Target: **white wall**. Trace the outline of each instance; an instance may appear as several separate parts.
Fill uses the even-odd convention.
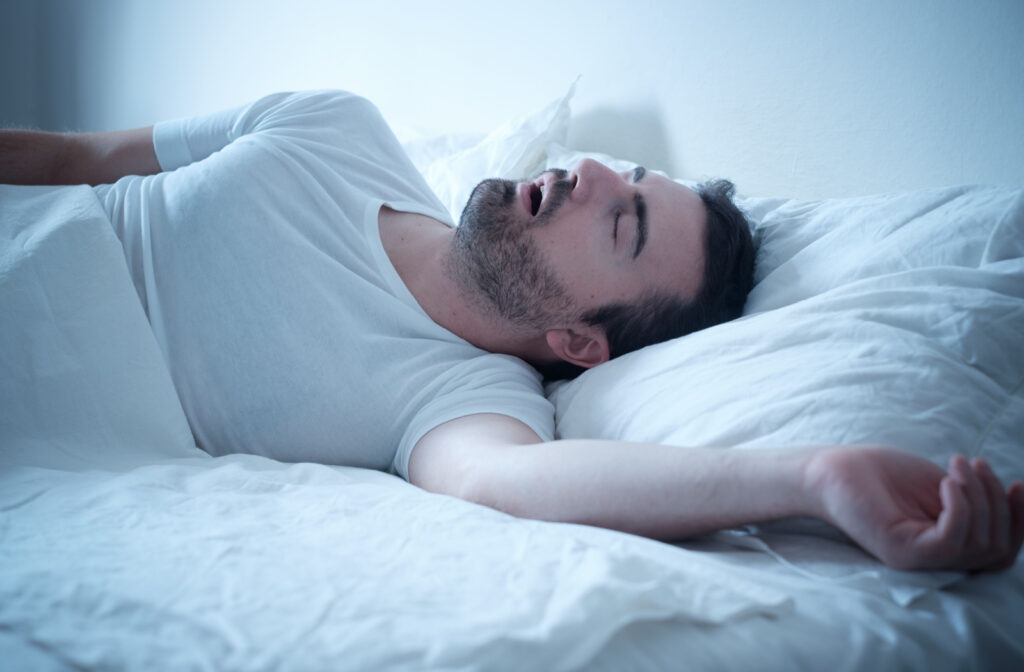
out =
[[[15,126],[39,126],[44,114],[41,105],[38,82],[44,77],[37,60],[36,35],[38,31],[36,9],[30,2],[0,2],[0,127]]]
[[[465,0],[347,2],[242,0],[151,2],[138,0],[40,1],[27,13],[23,2],[5,0],[1,38],[34,30],[39,75],[22,101],[20,115],[33,114],[42,126],[88,130],[134,126],[240,103],[274,90],[331,87],[355,90],[375,100],[391,121],[443,131],[488,129],[510,117],[534,110],[564,92],[579,74],[573,145],[625,156],[685,177],[728,176],[747,194],[813,197],[846,195],[966,182],[1024,183],[1024,1],[866,0],[856,2],[572,0],[493,3]],[[14,106],[5,91],[0,119]],[[5,57],[3,70],[20,67]]]

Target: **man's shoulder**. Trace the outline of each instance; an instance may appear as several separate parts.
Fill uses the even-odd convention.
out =
[[[287,91],[269,94],[251,103],[245,110],[242,123],[257,131],[275,130],[286,133],[300,129],[315,129],[318,134],[334,130],[352,133],[354,129],[361,129],[365,132],[375,128],[389,129],[377,106],[370,100],[356,93],[335,89],[316,89],[297,91]]]

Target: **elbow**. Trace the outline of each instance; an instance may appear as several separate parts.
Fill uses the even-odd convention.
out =
[[[463,500],[497,510],[516,517],[543,520],[548,519],[537,505],[547,499],[535,490],[536,479],[529,478],[517,461],[506,452],[491,459],[484,458],[472,460],[465,466],[453,495]]]
[[[414,485],[434,494],[442,494],[478,504],[490,505],[487,500],[488,489],[484,484],[486,477],[482,475],[482,461],[473,456],[451,452],[440,453],[425,445],[414,450],[409,463],[409,481]]]
[[[447,495],[521,516],[525,490],[533,486],[530,476],[536,461],[529,458],[535,454],[528,447],[540,440],[534,431],[518,421],[501,415],[475,414],[456,419],[438,426],[422,437],[413,448],[409,463],[409,481],[428,491]]]
[[[469,502],[515,514],[510,508],[502,505],[500,478],[484,456],[480,455],[468,456],[463,455],[456,459],[446,459],[443,465],[430,465],[410,460],[409,479],[411,483],[431,493],[446,495]]]
[[[500,503],[501,498],[496,496],[498,490],[493,478],[489,474],[486,468],[478,464],[469,464],[463,471],[453,495],[454,496],[465,501],[495,509],[506,510]]]
[[[500,505],[501,498],[497,496],[499,491],[495,481],[493,472],[483,460],[470,458],[454,470],[444,493],[468,502],[500,510],[505,510]]]

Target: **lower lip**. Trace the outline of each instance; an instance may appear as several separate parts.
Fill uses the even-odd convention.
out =
[[[530,196],[531,187],[532,185],[528,183],[521,183],[519,186],[519,195],[522,203],[527,214],[532,217],[532,200]]]

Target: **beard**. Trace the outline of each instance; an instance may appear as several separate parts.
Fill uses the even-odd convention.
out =
[[[533,229],[545,225],[565,200],[571,190],[564,171],[555,170],[558,181],[550,185],[544,209],[533,218],[526,217],[520,207],[517,195],[518,182],[496,179],[483,180],[472,192],[454,235],[452,251],[448,258],[450,271],[457,279],[466,297],[479,307],[519,327],[536,331],[546,329],[573,316],[575,304],[547,263],[541,250],[529,233]]]

